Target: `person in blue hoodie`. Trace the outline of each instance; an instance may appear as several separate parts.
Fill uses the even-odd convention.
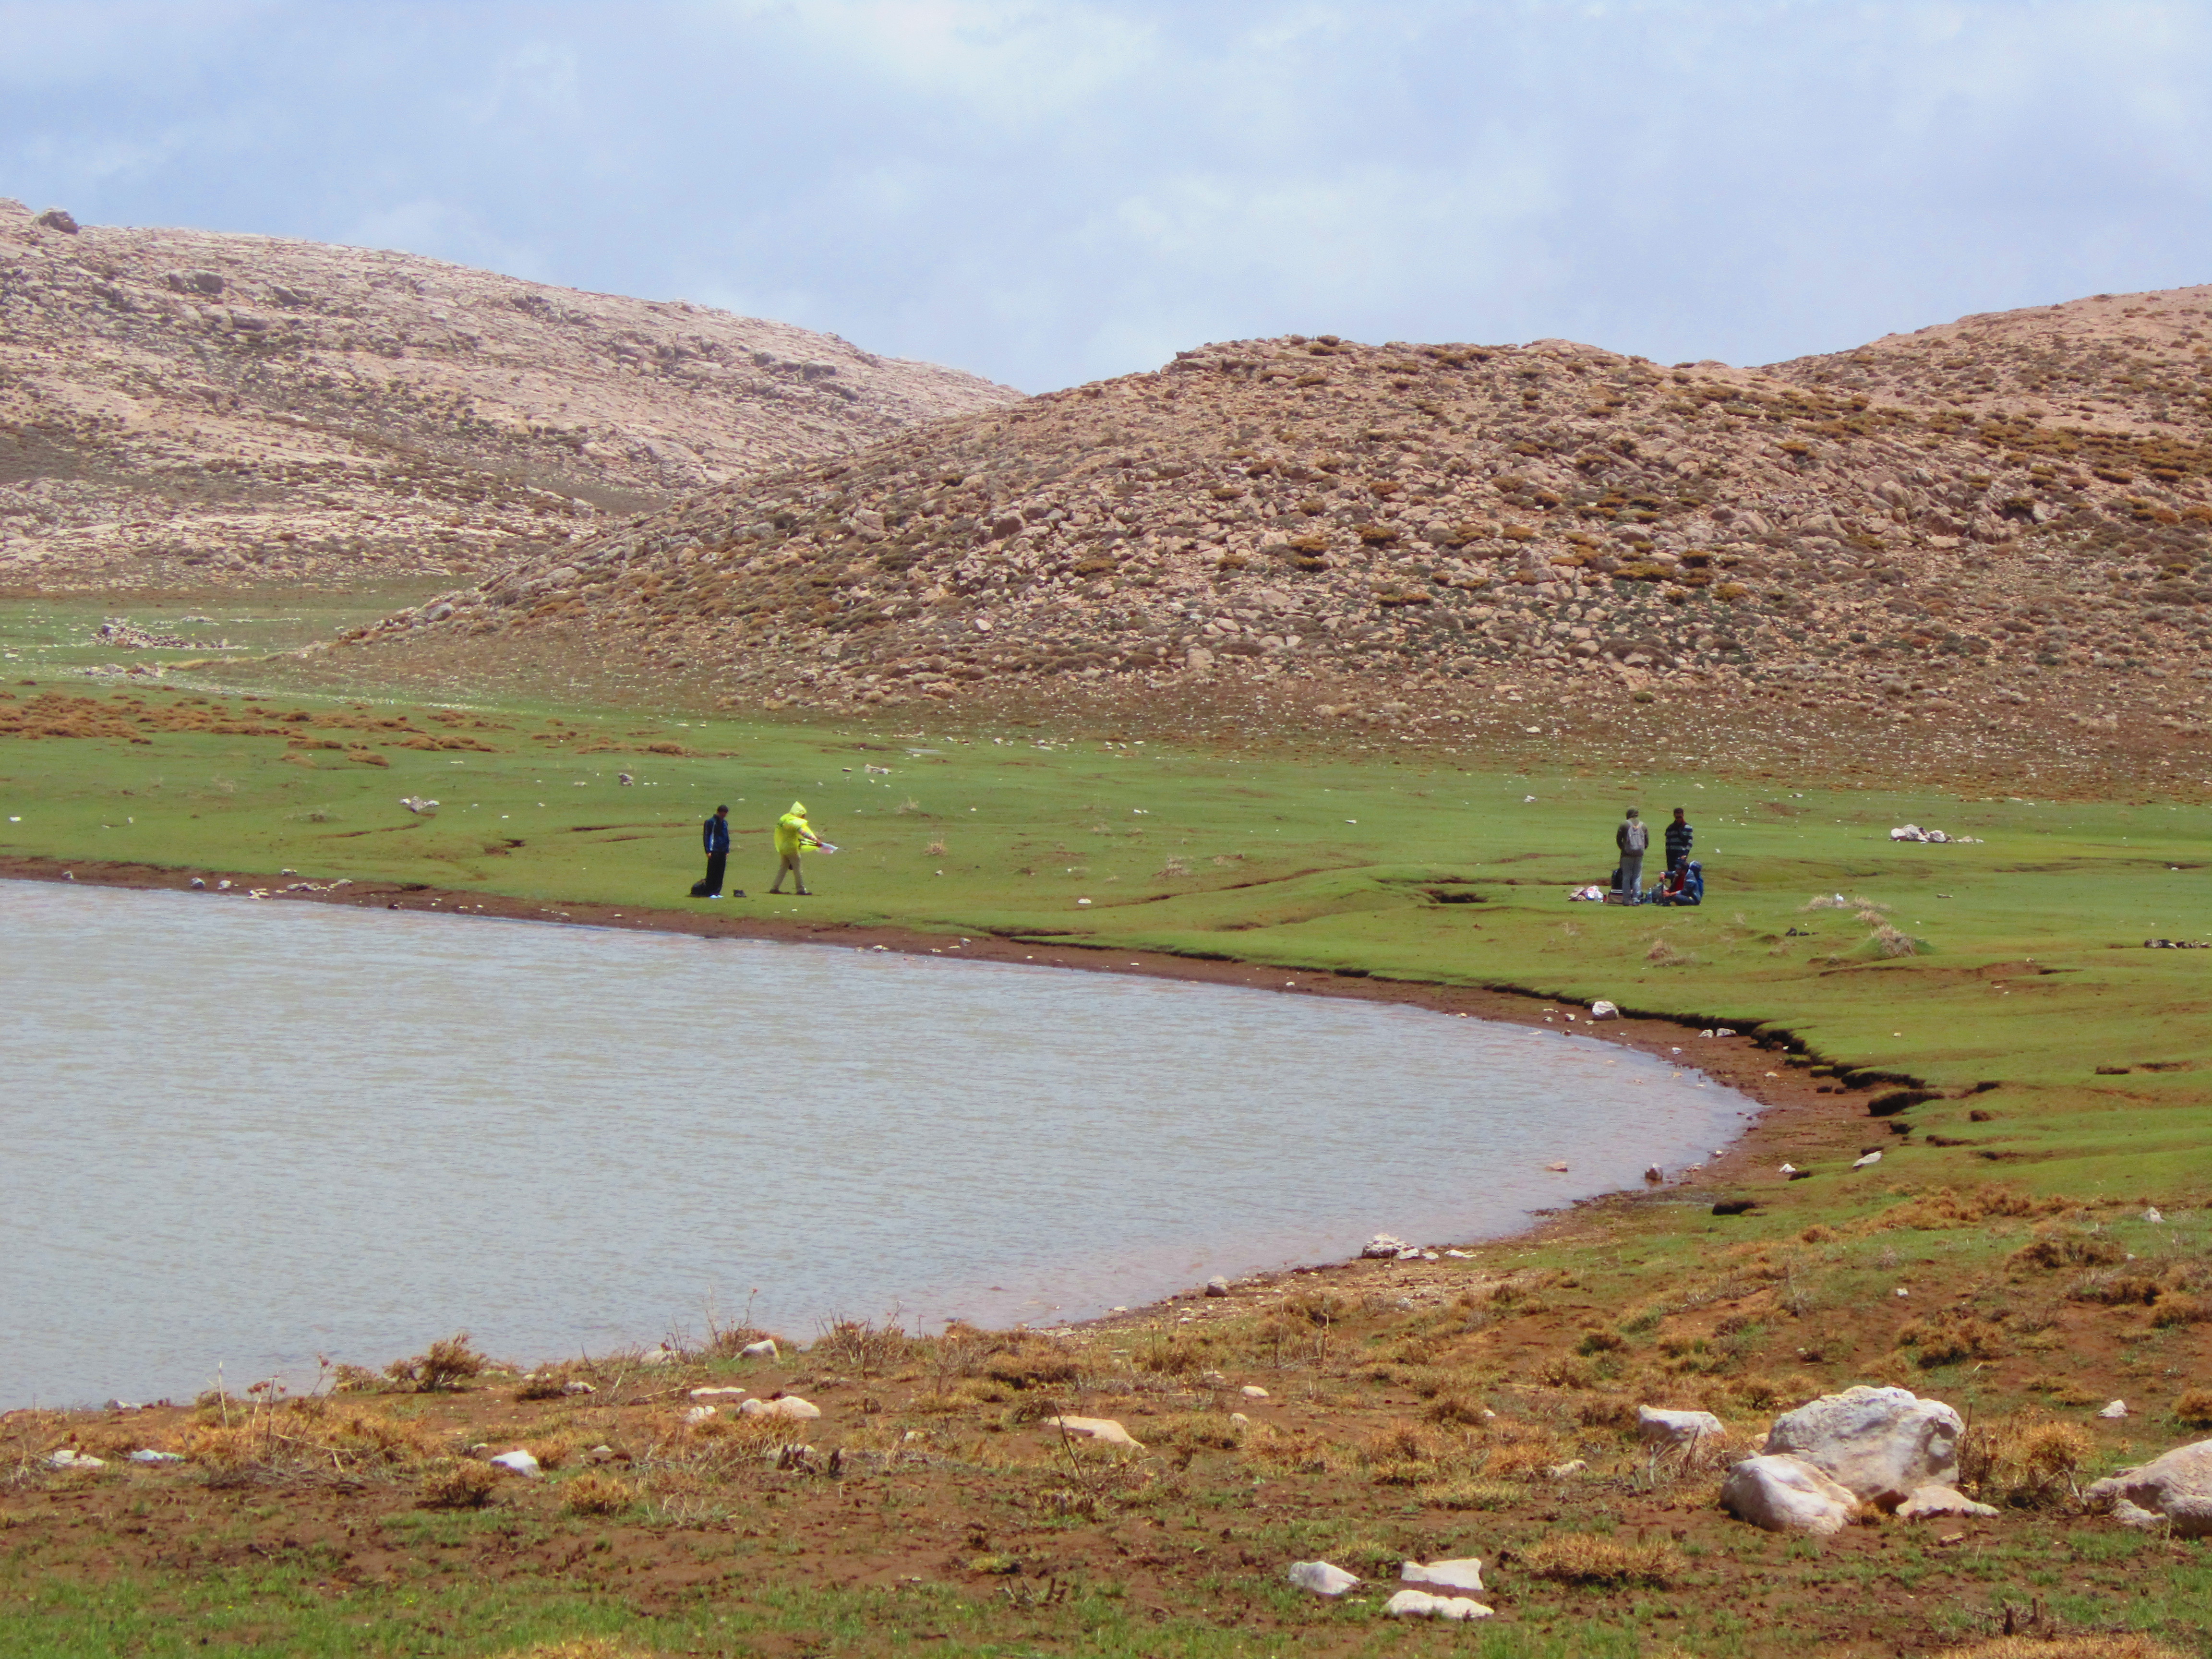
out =
[[[695,896],[714,899],[720,899],[730,848],[730,834],[728,825],[729,807],[726,805],[717,807],[713,816],[705,820],[702,829],[702,845],[708,860],[705,878],[692,890]]]

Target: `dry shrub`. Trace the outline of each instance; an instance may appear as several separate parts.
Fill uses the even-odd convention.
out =
[[[2212,1304],[2201,1297],[2169,1294],[2162,1296],[2156,1305],[2151,1319],[2153,1327],[2163,1328],[2173,1328],[2196,1323],[2212,1322]]]
[[[1693,954],[1680,951],[1669,941],[1662,938],[1653,939],[1645,954],[1645,959],[1652,964],[1663,967],[1690,964],[1697,960]]]
[[[1638,1422],[1638,1402],[1629,1396],[1619,1395],[1598,1395],[1578,1403],[1575,1409],[1576,1420],[1585,1426],[1618,1431],[1635,1429]]]
[[[1810,1245],[1835,1242],[1843,1237],[1837,1230],[1823,1224],[1815,1224],[1802,1230],[1798,1236],[1799,1242]]]
[[[1878,955],[1886,958],[1897,958],[1916,955],[1918,950],[1918,941],[1887,922],[1883,922],[1875,927],[1869,939]]]
[[[2001,1638],[1964,1647],[1943,1650],[1936,1659],[2190,1659],[2182,1650],[2138,1633],[2113,1635],[2082,1635],[2045,1638],[2019,1636]]]
[[[2158,1277],[2139,1267],[2132,1268],[2095,1270],[2083,1275],[2067,1289],[2069,1299],[2110,1306],[2148,1305],[2156,1302],[2163,1288]]]
[[[1416,1496],[1425,1503],[1454,1510],[1499,1510],[1516,1508],[1527,1501],[1529,1488],[1518,1482],[1479,1478],[1428,1483],[1416,1487]]]
[[[467,1331],[434,1342],[421,1355],[393,1361],[385,1368],[385,1376],[393,1382],[411,1387],[417,1392],[434,1392],[456,1389],[459,1383],[480,1375],[489,1363],[487,1357],[471,1347]]]
[[[636,1501],[637,1493],[629,1483],[601,1471],[589,1471],[566,1484],[562,1489],[563,1512],[580,1516],[599,1516],[619,1513]]]
[[[2191,1389],[2182,1393],[2174,1402],[2173,1415],[2177,1422],[2191,1427],[2212,1427],[2212,1389]]]
[[[2124,1260],[2125,1251],[2109,1237],[2061,1227],[2042,1232],[2008,1258],[2009,1265],[2042,1270],[2053,1270],[2063,1267],[2087,1267],[2111,1265]]]
[[[1595,1385],[1595,1373],[1585,1360],[1572,1355],[1559,1355],[1547,1359],[1538,1370],[1538,1380],[1545,1385],[1563,1389],[1587,1389]]]
[[[542,1643],[504,1655],[501,1659],[655,1659],[651,1650],[613,1638],[591,1637],[556,1643]]]
[[[1990,1359],[2002,1357],[2008,1351],[2002,1328],[1978,1316],[1947,1311],[1927,1320],[1909,1320],[1899,1330],[1895,1346],[1915,1348],[1915,1361],[1923,1370],[1971,1358]]]
[[[1443,1425],[1479,1426],[1488,1420],[1488,1413],[1480,1404],[1455,1391],[1439,1393],[1426,1408],[1424,1414],[1431,1422]]]
[[[1014,1389],[1046,1389],[1073,1386],[1079,1379],[1079,1367],[1073,1355],[1051,1343],[1041,1340],[1027,1342],[989,1356],[981,1364],[985,1377]],[[1195,1367],[1196,1355],[1190,1354],[1191,1364],[1147,1365],[1147,1369],[1186,1370]],[[1182,1350],[1182,1344],[1168,1345]]]
[[[2080,1425],[2051,1419],[2039,1413],[2026,1412],[1973,1427],[1960,1443],[1960,1470],[1961,1482],[1978,1491],[1984,1500],[2008,1507],[2027,1509],[2047,1507],[2073,1497],[2078,1474],[2096,1448],[2093,1437]]]
[[[1146,1444],[1188,1449],[1235,1449],[1242,1443],[1245,1431],[1224,1413],[1196,1412],[1153,1419],[1144,1425]]]
[[[1258,1423],[1245,1435],[1240,1449],[1241,1457],[1263,1471],[1281,1474],[1334,1473],[1347,1461],[1345,1448],[1324,1439],[1312,1430]]]
[[[1643,1585],[1664,1589],[1680,1578],[1686,1571],[1686,1560],[1673,1542],[1630,1543],[1599,1534],[1556,1533],[1513,1553],[1514,1564],[1530,1576],[1576,1585]]]
[[[836,1321],[814,1343],[809,1353],[816,1363],[852,1371],[861,1379],[883,1373],[905,1360],[913,1340],[896,1324],[878,1325],[869,1320],[848,1320]]]
[[[419,1500],[421,1507],[435,1510],[459,1510],[483,1508],[491,1503],[493,1492],[501,1477],[488,1463],[463,1460],[448,1469],[432,1474],[424,1480]]]
[[[1359,1459],[1377,1485],[1418,1486],[1437,1479],[1450,1448],[1438,1434],[1416,1423],[1402,1419],[1388,1423],[1370,1434],[1360,1448]]]
[[[1963,1194],[1948,1187],[1915,1198],[1873,1219],[1868,1231],[1895,1230],[1941,1231],[1978,1225],[1995,1218],[2037,1219],[2081,1208],[2077,1200],[2058,1197],[2039,1198],[1997,1185],[1971,1188]]]

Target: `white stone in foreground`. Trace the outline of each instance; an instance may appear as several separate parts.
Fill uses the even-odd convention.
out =
[[[1722,1508],[1753,1525],[1773,1531],[1801,1531],[1822,1535],[1833,1534],[1848,1523],[1856,1507],[1853,1494],[1809,1462],[1790,1455],[1763,1455],[1735,1463],[1722,1484]]]
[[[184,1462],[179,1454],[153,1449],[141,1448],[129,1453],[129,1460],[136,1463],[157,1465]]]
[[[1719,1419],[1709,1412],[1663,1409],[1644,1406],[1638,1408],[1638,1437],[1643,1443],[1664,1447],[1690,1446],[1702,1438],[1720,1437],[1725,1431]]]
[[[2108,1507],[2125,1525],[2147,1526],[2162,1520],[2171,1523],[2173,1534],[2181,1537],[2212,1537],[2212,1438],[2175,1448],[2145,1464],[2121,1471],[2091,1485],[2083,1495],[2092,1507]]]
[[[1422,1590],[1408,1589],[1395,1593],[1384,1606],[1385,1614],[1394,1617],[1426,1617],[1454,1621],[1463,1621],[1492,1616],[1493,1608],[1467,1597],[1438,1596]]]
[[[1599,1000],[1589,1005],[1590,1017],[1595,1020],[1620,1018],[1620,1012],[1616,1005],[1609,1000]]]
[[[1072,1436],[1092,1438],[1104,1443],[1142,1449],[1142,1443],[1133,1439],[1118,1420],[1077,1416],[1059,1416],[1043,1419],[1043,1427],[1060,1430]]]
[[[1814,1401],[1777,1419],[1764,1449],[1770,1454],[1793,1454],[1820,1468],[1861,1500],[1892,1510],[1923,1485],[1953,1485],[1958,1478],[1957,1447],[1964,1428],[1958,1413],[1947,1404],[1915,1396],[1908,1389],[1858,1386]]]
[[[709,1401],[720,1398],[732,1397],[742,1399],[749,1395],[751,1390],[740,1387],[700,1387],[690,1390],[690,1397],[696,1401]]]
[[[105,1467],[105,1460],[70,1447],[62,1447],[50,1453],[46,1460],[50,1467],[65,1469],[89,1469]]]
[[[765,1339],[745,1346],[740,1349],[740,1358],[775,1360],[780,1357],[777,1346],[772,1339]]]
[[[494,1456],[489,1460],[491,1464],[528,1479],[541,1478],[542,1472],[538,1461],[528,1450],[518,1449]]]
[[[1259,1385],[1248,1384],[1243,1386],[1240,1391],[1242,1397],[1251,1400],[1263,1400],[1270,1397],[1268,1391]]]
[[[1948,1486],[1933,1483],[1917,1488],[1895,1511],[1899,1518],[1907,1520],[1949,1516],[1993,1517],[2000,1512],[1996,1507],[1974,1502]]]
[[[2128,1417],[2129,1412],[2124,1400],[2115,1399],[2101,1408],[2097,1414],[2100,1419],[2120,1419]]]
[[[1329,1598],[1340,1596],[1362,1583],[1357,1576],[1326,1562],[1304,1561],[1292,1563],[1288,1571],[1288,1580],[1295,1586]]]
[[[1401,1580],[1411,1584],[1459,1590],[1483,1590],[1480,1560],[1471,1557],[1425,1563],[1408,1559],[1401,1565]]]
[[[787,1395],[771,1400],[747,1399],[738,1407],[739,1415],[746,1417],[771,1416],[793,1419],[809,1420],[819,1419],[823,1414],[818,1407],[799,1397]]]

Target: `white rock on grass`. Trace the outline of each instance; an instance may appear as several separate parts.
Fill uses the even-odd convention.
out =
[[[129,1460],[135,1463],[157,1465],[180,1462],[184,1461],[179,1454],[155,1449],[141,1448],[129,1453]]]
[[[702,1401],[726,1398],[743,1399],[750,1395],[750,1390],[742,1387],[697,1387],[690,1390],[689,1397],[696,1401]]]
[[[1400,1577],[1406,1583],[1445,1589],[1480,1591],[1486,1589],[1481,1579],[1481,1561],[1475,1558],[1462,1558],[1425,1563],[1411,1559],[1402,1563]]]
[[[64,1469],[93,1469],[105,1467],[105,1460],[70,1447],[63,1447],[52,1451],[46,1460],[50,1467]]]
[[[1599,1000],[1589,1005],[1589,1013],[1594,1021],[1620,1018],[1620,1011],[1614,1003],[1605,1000]]]
[[[1094,1439],[1103,1443],[1142,1449],[1142,1443],[1133,1439],[1118,1420],[1076,1416],[1058,1416],[1043,1419],[1043,1427],[1066,1431],[1067,1435]]]
[[[794,1395],[787,1395],[770,1400],[748,1399],[738,1407],[739,1415],[746,1417],[769,1416],[802,1420],[818,1419],[822,1415],[820,1409],[811,1403]]]
[[[538,1461],[528,1450],[518,1449],[492,1457],[488,1461],[492,1464],[528,1479],[541,1478],[542,1472]]]
[[[2116,1398],[2100,1409],[2097,1414],[2101,1419],[2120,1419],[2128,1417],[2129,1412],[2124,1400]]]
[[[1741,1461],[1731,1468],[1722,1486],[1722,1508],[1755,1526],[1775,1531],[1801,1531],[1822,1535],[1832,1534],[1849,1523],[1856,1505],[1852,1493],[1812,1464],[1798,1457],[1784,1455],[1763,1455]]]
[[[1638,1436],[1644,1443],[1667,1447],[1692,1445],[1700,1439],[1722,1436],[1724,1431],[1720,1419],[1711,1413],[1656,1408],[1646,1406],[1638,1407]]]
[[[745,1346],[740,1349],[740,1358],[774,1361],[780,1357],[777,1346],[772,1339],[765,1339]]]
[[[1922,1486],[1954,1484],[1958,1474],[1957,1449],[1964,1426],[1956,1411],[1942,1402],[1920,1398],[1904,1388],[1859,1386],[1818,1399],[1777,1419],[1765,1443],[1766,1453],[1795,1455],[1820,1468],[1863,1501],[1891,1510]]]
[[[718,1415],[718,1408],[710,1403],[690,1407],[684,1413],[684,1421],[694,1424],[713,1419]]]
[[[1881,1161],[1882,1154],[1879,1150],[1867,1153],[1856,1159],[1850,1166],[1854,1170],[1857,1170],[1869,1168]]]
[[[2146,1464],[2125,1469],[2089,1486],[2084,1496],[2092,1507],[2108,1507],[2124,1524],[2140,1527],[2170,1522],[2174,1536],[2212,1537],[2212,1438],[2176,1447]]]
[[[2000,1512],[1996,1507],[1974,1502],[1948,1485],[1931,1483],[1915,1489],[1894,1512],[1899,1518],[1907,1520],[1954,1516],[1993,1517]]]
[[[1494,1609],[1467,1597],[1440,1596],[1419,1589],[1403,1589],[1393,1595],[1383,1607],[1386,1615],[1395,1617],[1425,1617],[1453,1621],[1462,1621],[1491,1617]]]
[[[1334,1597],[1342,1595],[1362,1582],[1357,1576],[1324,1561],[1302,1561],[1291,1564],[1287,1575],[1290,1583],[1323,1596]]]
[[[1263,1400],[1270,1397],[1268,1391],[1259,1385],[1248,1384],[1243,1386],[1240,1391],[1242,1397],[1250,1400]]]

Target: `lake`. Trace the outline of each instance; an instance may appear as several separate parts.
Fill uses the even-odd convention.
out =
[[[1597,1040],[1348,1000],[979,962],[220,896],[0,881],[0,993],[7,1019],[0,1114],[0,1407],[190,1395],[215,1383],[311,1376],[317,1355],[374,1366],[465,1327],[487,1352],[528,1364],[704,1330],[709,1307],[806,1340],[834,1316],[1059,1324],[1226,1274],[1346,1256],[1376,1231],[1438,1243],[1510,1231],[1536,1209],[1637,1182],[1649,1163],[1676,1167],[1726,1143],[1755,1108],[1697,1073]]]

